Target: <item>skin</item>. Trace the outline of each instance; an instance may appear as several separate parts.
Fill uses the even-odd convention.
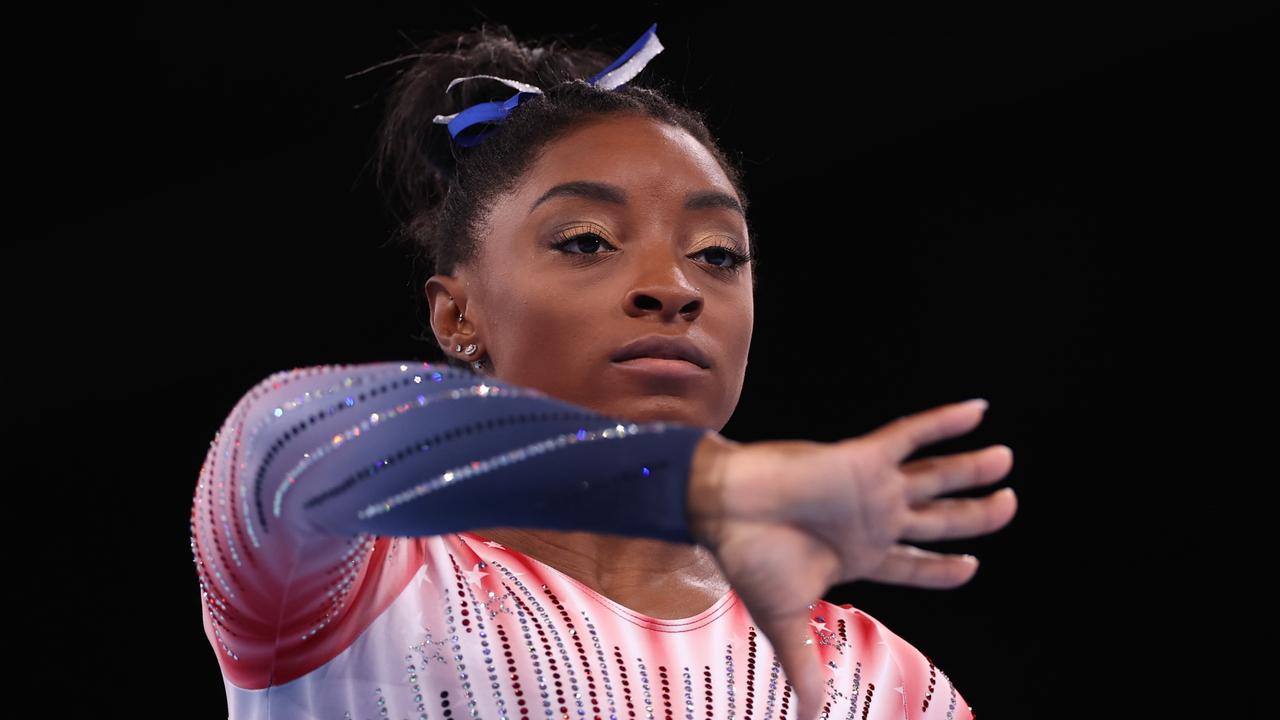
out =
[[[716,189],[736,198],[736,191],[710,152],[684,130],[642,116],[614,115],[588,120],[548,145],[515,190],[499,197],[489,211],[476,262],[456,268],[455,275],[434,275],[425,283],[433,331],[447,353],[469,360],[484,356],[488,375],[606,413],[641,421],[670,420],[722,430],[739,403],[755,319],[750,264],[729,273],[736,260],[711,247],[720,245],[745,254],[750,248],[746,218],[728,208],[683,209],[686,192]],[[653,539],[535,528],[485,528],[475,532],[550,565],[631,609],[662,619],[686,618],[708,608],[731,588],[707,548]],[[608,359],[621,345],[649,333],[686,335],[710,358],[710,371],[694,379],[662,379],[617,367]],[[556,184],[584,180],[606,182],[626,189],[625,206],[582,197],[554,197],[529,212],[535,200]],[[474,342],[480,350],[469,357],[453,350]],[[586,231],[590,234],[556,250],[553,244]]]

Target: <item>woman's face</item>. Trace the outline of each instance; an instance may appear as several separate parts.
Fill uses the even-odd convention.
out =
[[[746,254],[750,248],[745,217],[722,200],[685,205],[689,198],[725,196],[736,206],[736,192],[714,157],[685,130],[639,116],[614,116],[586,123],[548,145],[515,191],[496,199],[475,265],[460,267],[454,277],[436,275],[428,284],[434,322],[441,339],[480,345],[498,379],[533,388],[606,414],[639,421],[663,419],[722,429],[739,402],[753,329],[754,315],[751,268],[716,246]],[[686,338],[700,348],[710,367],[672,375],[610,360],[622,345],[651,334]],[[466,321],[458,335],[450,336],[456,325],[442,325],[464,308]],[[578,183],[578,189],[543,196],[563,183]],[[608,185],[615,190],[583,191],[584,184]]]

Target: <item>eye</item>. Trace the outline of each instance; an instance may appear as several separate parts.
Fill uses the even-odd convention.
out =
[[[596,233],[591,231],[579,232],[567,236],[557,236],[563,238],[559,241],[552,245],[552,247],[568,254],[579,254],[592,255],[601,253],[587,252],[577,253],[564,249],[567,247],[578,247],[580,250],[584,245],[589,247],[594,246],[598,246],[602,243],[607,246],[612,247],[603,237]]]
[[[739,252],[730,247],[719,245],[714,245],[700,250],[698,254],[709,253],[712,258],[719,259],[728,259],[728,264],[722,265],[714,261],[712,264],[715,269],[729,271],[737,271],[750,260],[750,256]]]

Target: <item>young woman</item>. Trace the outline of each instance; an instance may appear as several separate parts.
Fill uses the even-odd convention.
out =
[[[519,43],[504,26],[435,37],[396,85],[382,132],[380,166],[408,213],[399,237],[418,249],[421,301],[445,360],[310,366],[273,374],[246,392],[212,442],[194,495],[191,542],[203,598],[206,632],[221,665],[231,718],[581,717],[971,718],[974,713],[944,672],[908,642],[862,611],[820,600],[832,585],[861,579],[931,588],[956,587],[972,578],[977,560],[927,551],[901,543],[987,534],[1007,524],[1017,507],[1011,490],[973,499],[938,498],[944,493],[994,483],[1009,471],[1013,453],[1005,446],[903,463],[913,451],[976,426],[985,403],[959,403],[900,418],[865,436],[838,442],[732,442],[719,434],[739,401],[752,334],[755,270],[741,177],[695,111],[674,104],[662,90],[626,84],[661,47],[652,26],[623,56]],[[483,101],[499,82],[523,89],[507,101]]]

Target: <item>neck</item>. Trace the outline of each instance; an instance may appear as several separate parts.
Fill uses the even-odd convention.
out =
[[[519,528],[484,528],[472,530],[475,534],[532,557],[608,595],[613,591],[628,591],[653,585],[655,577],[673,579],[721,593],[727,588],[713,554],[701,546],[667,542],[662,540],[577,531]]]

